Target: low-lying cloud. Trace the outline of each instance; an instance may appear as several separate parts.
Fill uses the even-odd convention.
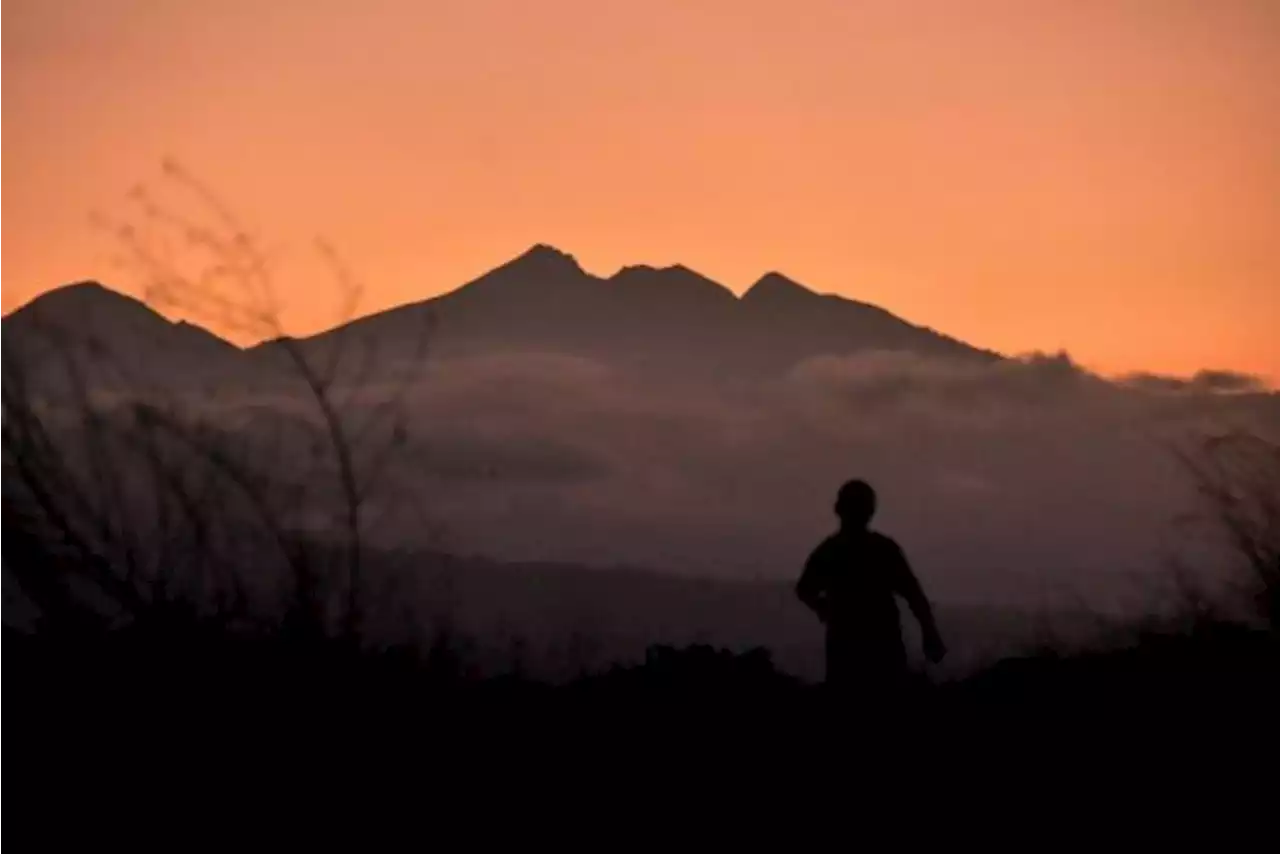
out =
[[[1225,424],[1257,431],[1280,431],[1280,398],[1243,376],[1204,371],[1173,396],[1144,382],[1110,383],[1079,368],[1065,354],[1032,356],[980,366],[897,353],[808,360],[780,379],[741,386],[643,382],[589,360],[530,353],[430,364],[406,399],[405,464],[396,468],[399,502],[408,494],[447,531],[452,548],[505,558],[569,560],[741,577],[789,577],[796,573],[811,545],[832,527],[831,497],[844,478],[867,477],[882,494],[881,527],[899,537],[933,590],[955,600],[1032,599],[1063,595],[1115,597],[1187,545],[1176,521],[1194,507],[1192,493],[1167,444]],[[411,545],[413,530],[401,530],[394,538]]]
[[[812,546],[834,527],[831,501],[841,481],[856,476],[872,481],[882,498],[877,525],[900,540],[931,592],[947,602],[1060,602],[1079,597],[1099,605],[1142,594],[1140,580],[1159,577],[1171,555],[1200,560],[1180,520],[1197,507],[1189,481],[1170,448],[1203,433],[1231,428],[1280,436],[1280,397],[1249,376],[1211,370],[1183,379],[1143,375],[1110,382],[1081,369],[1064,353],[968,364],[896,351],[810,359],[772,380],[723,382],[642,379],[601,362],[546,352],[428,360],[403,387],[389,380],[334,390],[345,424],[359,436],[354,451],[360,473],[378,476],[365,505],[376,526],[375,544],[406,548],[429,547],[515,560],[557,560],[739,578],[794,578]],[[335,500],[338,483],[322,423],[302,397],[277,384],[268,389],[194,402],[192,412],[255,447],[265,465],[289,470],[324,501]]]
[[[1267,392],[1267,384],[1261,377],[1247,373],[1225,370],[1201,370],[1189,378],[1142,372],[1121,377],[1120,383],[1130,388],[1159,393],[1222,394],[1261,394]]]

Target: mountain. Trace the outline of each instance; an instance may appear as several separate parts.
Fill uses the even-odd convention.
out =
[[[431,352],[438,356],[464,356],[500,351],[549,351],[596,359],[615,367],[666,379],[704,377],[728,379],[779,375],[806,358],[874,350],[908,351],[942,358],[991,361],[999,356],[904,320],[874,305],[815,292],[777,273],[767,273],[740,298],[721,285],[685,266],[627,266],[606,279],[586,272],[571,255],[541,243],[512,260],[447,294],[366,317],[308,340],[307,346],[327,351],[336,346],[401,354],[427,335]]]
[[[765,275],[741,296],[686,266],[629,265],[606,279],[587,272],[568,254],[541,243],[461,287],[437,297],[374,314],[294,343],[319,366],[334,363],[363,376],[389,361],[424,350],[436,358],[536,351],[586,357],[635,375],[661,381],[776,377],[807,358],[875,350],[907,351],[948,359],[990,361],[1001,357],[904,320],[877,306],[816,292],[774,271]],[[277,340],[243,351],[196,325],[169,321],[139,301],[89,281],[50,291],[4,318],[5,348],[25,370],[40,373],[49,381],[66,382],[65,344],[71,344],[102,382],[115,386],[162,381],[184,388],[227,382],[242,384],[271,364],[288,369]]]
[[[45,392],[68,388],[77,383],[73,370],[95,389],[149,387],[155,385],[192,388],[234,378],[247,364],[243,350],[192,323],[170,321],[137,299],[112,290],[95,281],[83,281],[47,292],[3,318],[3,343],[6,378],[24,379]]]

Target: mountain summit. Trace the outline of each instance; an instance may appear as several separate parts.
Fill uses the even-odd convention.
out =
[[[944,358],[990,360],[999,356],[905,321],[879,307],[817,292],[775,271],[762,276],[740,299],[722,285],[686,266],[628,265],[606,279],[585,271],[572,255],[542,243],[445,295],[353,322],[346,329],[384,347],[406,339],[420,328],[424,311],[433,319],[432,353],[444,357],[515,351],[555,352],[595,359],[622,370],[637,370],[662,380],[702,374],[725,378],[781,374],[806,358],[871,350],[903,350]],[[317,344],[334,332],[315,338]]]
[[[132,386],[173,383],[188,386],[209,383],[223,376],[233,377],[243,365],[241,350],[201,327],[185,321],[170,321],[139,299],[113,290],[96,281],[82,281],[48,291],[3,318],[4,355],[28,382],[50,388],[64,388],[75,381],[69,372],[74,367],[92,373],[96,385]]]
[[[635,306],[643,304],[660,311],[672,312],[705,310],[708,306],[723,306],[737,299],[731,291],[707,277],[687,267],[679,264],[661,268],[644,265],[625,266],[608,280],[614,288],[627,294],[627,299]]]
[[[787,301],[802,300],[815,296],[813,292],[791,279],[777,272],[768,272],[754,283],[743,295],[742,300],[765,303],[771,305],[782,305]]]
[[[661,381],[779,376],[805,359],[875,350],[909,351],[937,358],[990,361],[1000,356],[908,322],[879,307],[815,291],[779,273],[766,273],[739,298],[724,286],[686,266],[630,265],[605,279],[585,271],[573,256],[547,244],[537,244],[509,261],[443,295],[362,318],[296,343],[318,357],[353,337],[383,357],[418,352],[426,333],[431,357],[443,358],[508,352],[552,352],[588,358]],[[214,371],[235,376],[250,359],[267,359],[276,348],[267,343],[243,352],[195,325],[170,322],[139,301],[89,281],[51,291],[5,318],[6,354],[30,346],[29,355],[44,360],[50,354],[34,344],[43,328],[60,328],[147,369],[194,377]]]
[[[547,244],[539,243],[533,246],[517,257],[496,269],[528,275],[552,274],[557,275],[582,274],[584,271],[573,256]]]

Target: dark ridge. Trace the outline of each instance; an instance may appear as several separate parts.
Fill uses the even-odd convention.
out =
[[[120,307],[126,306],[133,310],[141,309],[152,314],[158,314],[141,300],[137,298],[112,289],[95,280],[84,280],[78,282],[67,284],[42,293],[24,305],[6,315],[6,319],[31,311],[39,313],[50,311],[82,311],[93,308]]]
[[[548,244],[538,243],[507,263],[502,265],[497,269],[512,269],[546,271],[570,271],[576,273],[584,272],[574,256],[564,252]]]
[[[677,264],[659,268],[644,264],[624,266],[607,281],[613,284],[628,288],[647,289],[661,292],[668,295],[679,293],[694,293],[729,300],[735,299],[733,293],[721,284],[686,266]]]
[[[754,301],[763,300],[773,301],[803,297],[816,296],[814,292],[800,284],[780,273],[771,271],[762,276],[742,295],[742,299]]]

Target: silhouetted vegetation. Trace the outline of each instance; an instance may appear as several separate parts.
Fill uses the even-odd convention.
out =
[[[1280,444],[1265,437],[1238,432],[1207,437],[1197,451],[1185,452],[1180,456],[1206,507],[1207,519],[1220,542],[1234,558],[1239,578],[1235,586],[1258,618],[1275,631],[1280,631]]]
[[[145,363],[168,355],[125,337],[136,352],[115,353],[92,333],[93,312],[73,318],[88,329],[37,317],[4,342],[4,430],[6,566],[34,611],[41,634],[104,631],[122,626],[139,631],[185,619],[193,630],[337,638],[358,646],[375,597],[385,596],[388,578],[368,579],[362,566],[365,535],[376,522],[366,511],[366,499],[390,465],[403,429],[401,403],[425,344],[425,331],[412,359],[387,366],[370,347],[349,352],[340,333],[322,365],[304,355],[282,328],[267,253],[214,195],[176,166],[169,166],[170,183],[194,196],[210,223],[187,219],[139,189],[137,222],[106,222],[156,305],[214,319],[230,330],[271,341],[269,346],[281,355],[282,378],[305,409],[247,437],[216,416],[220,402],[238,391],[214,370],[211,384],[180,388],[154,383]],[[360,288],[331,249],[321,243],[320,253],[332,270],[348,313],[355,310]],[[204,266],[186,273],[164,248],[173,237]],[[355,396],[376,366],[382,391],[377,402],[357,401]],[[173,328],[156,315],[143,332]],[[355,369],[356,382],[338,383],[338,371]]]

